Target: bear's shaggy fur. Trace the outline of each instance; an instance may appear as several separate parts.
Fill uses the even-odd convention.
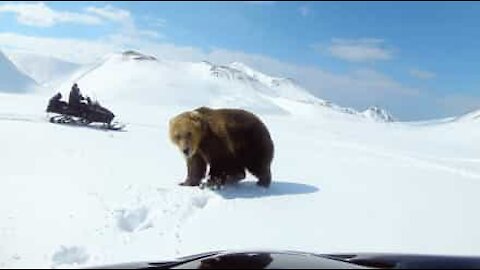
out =
[[[171,140],[183,153],[186,159],[188,172],[187,179],[180,185],[195,186],[200,184],[206,173],[207,165],[210,165],[208,184],[222,185],[229,182],[236,182],[245,178],[245,168],[258,179],[257,185],[268,187],[271,182],[271,172],[270,167],[274,153],[274,145],[267,128],[259,118],[248,111],[237,109],[211,109],[204,106],[195,110],[182,113],[171,119],[169,125],[169,131]]]

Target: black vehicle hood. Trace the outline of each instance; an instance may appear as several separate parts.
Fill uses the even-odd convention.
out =
[[[288,269],[296,268],[301,269],[327,269],[331,268],[340,269],[366,269],[370,268],[379,269],[476,269],[480,268],[480,257],[452,256],[419,255],[413,254],[381,254],[377,253],[373,254],[362,253],[356,254],[318,254],[289,251],[215,251],[176,259],[171,261],[145,262],[128,263],[93,267],[96,269],[277,269],[281,268]]]

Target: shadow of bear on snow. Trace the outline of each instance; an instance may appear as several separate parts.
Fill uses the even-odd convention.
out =
[[[289,182],[273,181],[271,185],[268,189],[261,187],[257,186],[255,182],[246,182],[248,181],[230,185],[226,185],[220,190],[214,191],[221,196],[226,199],[247,198],[257,198],[268,197],[283,196],[294,195],[309,194],[318,192],[319,188],[311,185]]]

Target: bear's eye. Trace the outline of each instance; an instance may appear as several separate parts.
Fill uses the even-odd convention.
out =
[[[176,134],[175,137],[174,137],[176,141],[180,140],[180,135],[178,134]]]
[[[187,139],[190,139],[192,135],[192,133],[191,132],[187,132],[185,136],[186,136]]]

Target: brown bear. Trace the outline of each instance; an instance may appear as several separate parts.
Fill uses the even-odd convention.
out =
[[[199,186],[206,173],[207,165],[210,165],[207,185],[222,185],[239,181],[245,178],[245,168],[258,179],[257,186],[269,187],[271,180],[271,172],[270,167],[274,153],[274,145],[267,128],[261,120],[252,113],[239,109],[213,109],[205,107],[201,107],[192,111],[188,111],[180,114],[171,119],[169,123],[169,131],[171,140],[176,145],[186,158],[188,174],[186,180],[179,185],[192,186]]]

